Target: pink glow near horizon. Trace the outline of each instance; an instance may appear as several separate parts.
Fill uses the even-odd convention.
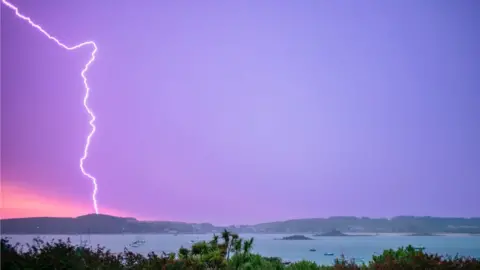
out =
[[[92,51],[90,60],[87,63],[81,73],[83,80],[85,88],[85,95],[83,100],[83,104],[91,119],[89,123],[92,129],[90,133],[88,134],[84,148],[83,156],[81,157],[79,166],[82,173],[88,178],[92,181],[94,187],[92,195],[93,206],[96,214],[99,213],[96,196],[98,188],[96,178],[84,170],[84,162],[88,156],[88,150],[90,145],[91,139],[94,134],[96,130],[96,126],[93,124],[96,118],[91,109],[89,108],[87,103],[90,91],[90,89],[87,83],[87,78],[85,74],[88,70],[89,66],[94,62],[97,49],[95,42],[91,41],[84,42],[77,45],[72,46],[68,46],[64,44],[44,30],[40,25],[34,23],[30,18],[23,15],[19,12],[17,7],[5,0],[1,2],[11,9],[15,11],[16,16],[23,20],[27,22],[33,27],[37,29],[49,39],[54,41],[58,45],[63,48],[70,51],[78,49],[85,46],[89,45],[93,46],[93,51]]]
[[[2,194],[1,219],[10,218],[39,217],[43,217],[47,216],[52,217],[75,217],[91,213],[88,206],[68,198],[51,194],[43,194],[26,187],[4,183],[2,186]],[[112,209],[106,209],[104,214],[126,217],[132,216],[125,213]]]

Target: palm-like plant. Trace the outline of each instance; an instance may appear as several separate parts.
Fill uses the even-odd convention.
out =
[[[238,234],[233,233],[229,233],[231,238],[227,246],[227,261],[229,260],[232,249],[236,244],[237,241],[239,241],[239,237]],[[240,244],[241,246],[241,243]]]
[[[212,238],[213,239],[209,241],[211,242],[209,242],[212,248],[218,248],[218,244],[219,236],[215,234],[214,234]]]
[[[231,233],[227,230],[225,229],[221,234],[221,236],[224,241],[224,243],[228,245],[230,241],[230,237]]]
[[[242,250],[243,239],[240,238],[240,239],[235,240],[233,244],[233,250],[235,254],[240,254]]]
[[[243,253],[245,254],[249,254],[251,251],[253,247],[254,239],[253,237],[248,240],[245,240],[244,242],[243,249]]]

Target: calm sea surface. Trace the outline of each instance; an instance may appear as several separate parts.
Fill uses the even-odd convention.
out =
[[[368,261],[375,252],[379,253],[388,248],[395,248],[411,244],[415,246],[424,246],[428,252],[441,254],[470,256],[480,258],[480,236],[457,235],[417,237],[413,236],[391,235],[347,237],[320,237],[313,240],[284,241],[273,239],[283,237],[288,235],[274,234],[243,234],[244,238],[255,237],[254,252],[266,256],[273,256],[292,261],[305,259],[324,264],[331,264],[335,257],[342,253],[349,258],[362,258]],[[113,252],[122,252],[124,248],[137,239],[142,239],[147,242],[143,245],[129,250],[145,254],[151,251],[158,253],[163,252],[175,252],[182,246],[187,247],[191,246],[191,241],[210,240],[211,234],[187,235],[163,235],[159,234],[145,235],[136,235],[126,234],[124,235],[44,235],[40,236],[28,235],[6,235],[2,237],[9,237],[12,242],[24,244],[31,243],[33,238],[39,237],[45,240],[70,238],[73,244],[79,244],[81,240],[87,241],[92,246],[100,245],[108,248]],[[335,256],[324,256],[324,252],[332,252]],[[317,251],[315,252],[308,251],[313,248]]]

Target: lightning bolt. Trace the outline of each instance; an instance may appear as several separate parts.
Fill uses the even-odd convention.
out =
[[[80,166],[81,173],[92,181],[94,187],[92,195],[93,206],[96,214],[100,213],[99,212],[97,204],[96,196],[98,188],[97,183],[97,179],[86,171],[84,168],[84,163],[88,156],[88,150],[93,136],[96,130],[96,126],[94,124],[96,118],[92,111],[88,106],[87,102],[90,94],[90,89],[87,83],[87,79],[86,74],[91,64],[94,62],[97,49],[95,42],[91,41],[84,42],[80,44],[72,46],[68,46],[59,41],[56,37],[52,36],[39,25],[34,23],[30,18],[25,16],[20,13],[17,7],[5,0],[1,2],[14,11],[17,17],[27,22],[43,34],[49,39],[54,41],[57,45],[69,51],[72,51],[81,48],[85,46],[92,46],[93,48],[90,59],[84,67],[84,68],[81,72],[85,89],[85,93],[83,101],[83,104],[86,110],[90,117],[89,123],[91,127],[91,130],[87,137],[86,142],[84,148],[83,155],[80,160],[79,166]]]

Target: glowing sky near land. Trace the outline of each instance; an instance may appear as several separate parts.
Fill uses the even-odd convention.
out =
[[[91,204],[82,204],[67,197],[61,195],[47,194],[49,192],[40,192],[16,185],[12,185],[7,181],[3,181],[2,186],[1,217],[6,218],[31,217],[43,217],[47,216],[64,217],[80,216],[91,212]],[[131,215],[110,209],[106,209],[106,212],[119,216],[129,217]]]
[[[338,215],[386,216],[401,215],[479,216],[480,171],[480,34],[480,3],[475,1],[340,2],[336,1],[145,1],[141,6],[129,1],[12,1],[26,14],[69,45],[93,38],[102,50],[88,76],[92,92],[90,105],[97,115],[97,131],[85,168],[99,179],[99,204],[104,213],[125,213],[138,217],[221,223],[248,223],[293,218]],[[53,215],[59,216],[89,213],[91,184],[78,170],[78,158],[89,130],[88,117],[82,107],[83,87],[79,73],[89,56],[89,49],[72,52],[64,51],[20,20],[9,9],[1,8],[2,97],[1,102],[2,200],[10,209],[29,208],[37,201],[38,211],[10,210],[9,216]]]

